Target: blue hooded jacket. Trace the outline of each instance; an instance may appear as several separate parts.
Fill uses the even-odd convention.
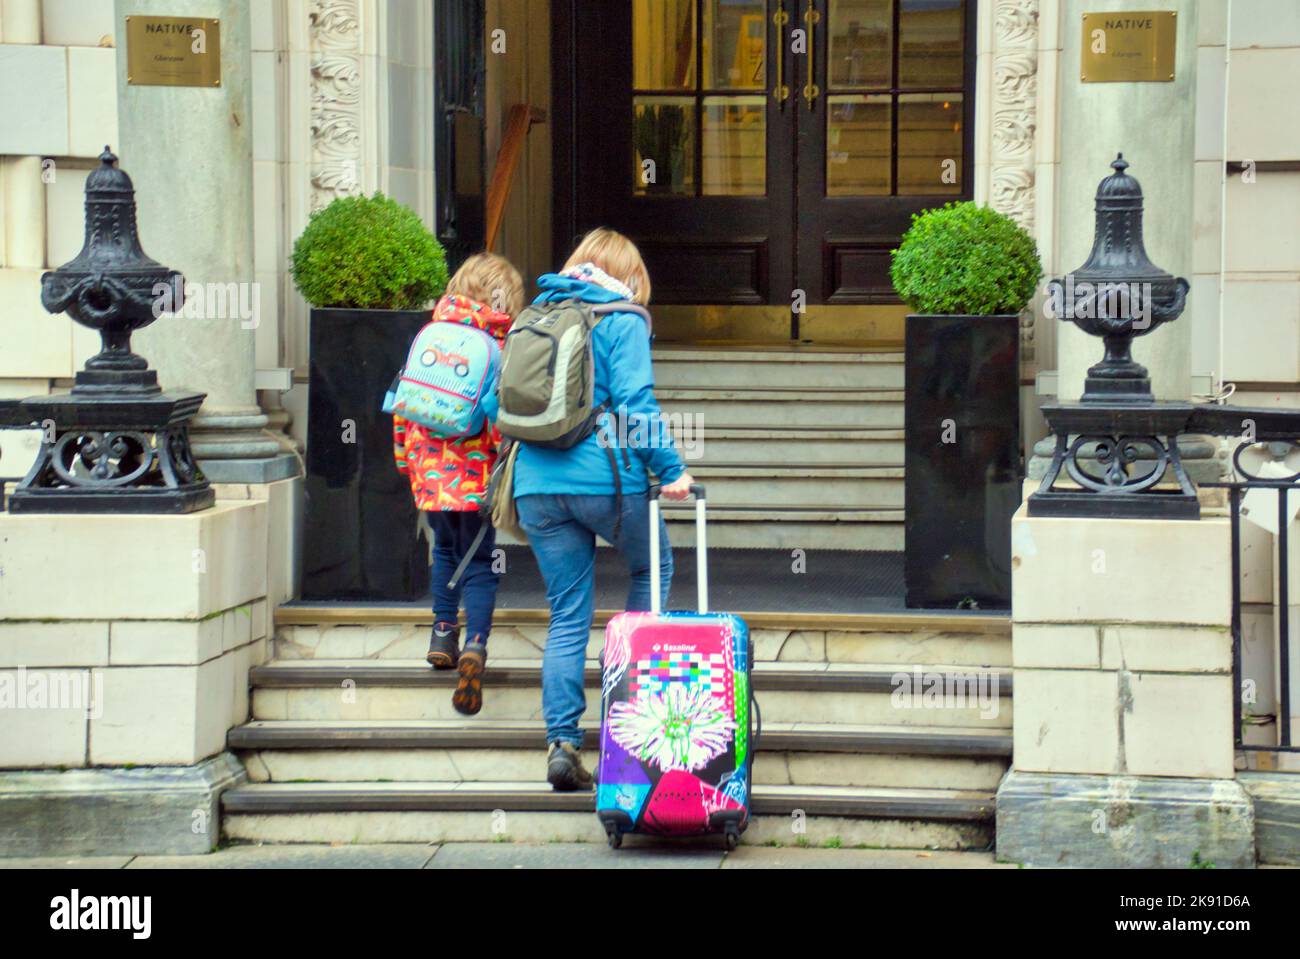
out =
[[[627,449],[622,448],[611,416],[602,417],[601,428],[567,451],[522,443],[515,467],[514,496],[541,494],[613,495],[616,490],[608,453],[613,452],[624,494],[645,492],[649,487],[648,471],[664,483],[674,482],[686,468],[672,440],[654,394],[649,334],[643,317],[630,313],[615,313],[604,316],[591,334],[594,371],[593,400],[595,406],[607,405],[612,414],[625,417]],[[535,304],[574,298],[593,303],[607,303],[623,299],[617,294],[592,283],[548,273],[538,279],[542,291]],[[603,429],[610,451],[602,447],[598,433]]]

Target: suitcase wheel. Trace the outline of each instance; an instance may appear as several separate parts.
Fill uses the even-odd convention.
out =
[[[611,826],[607,828],[607,841],[610,848],[616,850],[621,847],[623,839],[622,833],[615,827]]]
[[[724,844],[727,851],[731,851],[737,848],[740,838],[740,831],[734,823],[728,823],[723,834]]]

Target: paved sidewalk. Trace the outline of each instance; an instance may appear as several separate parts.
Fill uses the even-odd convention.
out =
[[[601,844],[451,843],[438,846],[406,844],[384,845],[237,845],[204,856],[126,856],[79,858],[0,859],[0,868],[147,869],[151,868],[356,869],[555,868],[872,868],[896,869],[919,868],[1017,868],[1013,865],[996,863],[992,853],[972,852],[744,846],[730,853],[707,846],[628,846],[616,852]]]

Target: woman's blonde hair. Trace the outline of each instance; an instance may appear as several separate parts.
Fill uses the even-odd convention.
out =
[[[524,290],[522,277],[518,270],[505,258],[493,253],[481,253],[469,257],[454,274],[447,284],[445,293],[467,296],[513,318],[523,309]]]
[[[609,228],[598,228],[585,235],[562,269],[567,270],[589,261],[614,278],[627,285],[633,292],[633,301],[642,305],[648,304],[651,294],[651,284],[647,269],[639,250],[629,238]]]

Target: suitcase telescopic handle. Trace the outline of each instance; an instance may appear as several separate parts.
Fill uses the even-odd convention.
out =
[[[707,539],[706,528],[706,491],[704,485],[696,483],[690,486],[690,492],[695,498],[696,527],[697,611],[703,613],[708,612]],[[661,485],[651,485],[649,492],[650,518],[650,571],[651,611],[656,614],[661,612],[660,539],[660,500]]]

